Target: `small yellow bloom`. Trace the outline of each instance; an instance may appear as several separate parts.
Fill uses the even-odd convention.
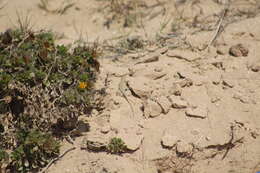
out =
[[[79,88],[81,89],[85,89],[87,87],[87,83],[85,82],[79,82]]]

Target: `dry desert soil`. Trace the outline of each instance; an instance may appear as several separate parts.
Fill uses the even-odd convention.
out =
[[[90,115],[79,117],[90,124],[90,129],[81,136],[73,139],[70,143],[64,140],[61,152],[66,151],[72,147],[76,148],[59,159],[45,171],[49,173],[224,173],[255,173],[260,170],[260,14],[260,0],[134,0],[130,1],[118,0],[73,0],[69,1],[57,0],[0,0],[0,25],[1,31],[14,27],[18,24],[17,19],[21,19],[25,25],[29,25],[34,29],[45,29],[53,31],[62,37],[57,40],[57,44],[68,44],[80,39],[89,42],[98,42],[103,49],[103,53],[100,59],[100,72],[96,86],[97,89],[103,89],[106,93],[99,99],[102,109],[94,109]],[[102,151],[102,147],[106,145],[112,137],[122,138],[127,148],[127,152],[120,154],[112,154]]]

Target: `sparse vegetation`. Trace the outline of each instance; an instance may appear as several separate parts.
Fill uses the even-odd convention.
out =
[[[1,149],[0,150],[0,166],[2,162],[6,161],[9,157],[8,153],[5,151]]]
[[[108,28],[109,26],[109,24],[114,20],[116,20],[120,22],[125,27],[131,27],[135,25],[138,25],[138,19],[139,21],[141,17],[145,16],[142,9],[147,7],[145,3],[141,0],[109,0],[107,5],[106,3],[106,5],[105,9],[108,9],[107,13],[110,15],[112,15],[108,20],[105,25],[107,25]]]
[[[107,147],[108,152],[115,154],[119,154],[125,152],[126,150],[126,146],[124,142],[121,138],[117,138],[115,137],[111,139]]]
[[[42,167],[46,164],[47,164],[50,159],[51,158],[57,156],[59,152],[59,144],[50,134],[46,134],[36,130],[26,131],[22,130],[17,133],[17,143],[18,143],[17,147],[11,154],[11,169],[16,171],[23,172],[29,172],[30,170],[37,169],[39,166]]]
[[[120,48],[126,51],[126,52],[129,51],[134,51],[139,50],[143,48],[144,48],[145,44],[144,46],[144,42],[140,37],[136,36],[130,36],[130,37],[123,39],[118,43]]]
[[[47,164],[50,159],[57,156],[59,152],[59,144],[56,137],[61,137],[76,128],[78,123],[77,118],[80,114],[85,113],[91,109],[91,101],[93,85],[95,81],[99,66],[97,59],[100,53],[97,45],[78,44],[74,49],[64,45],[55,45],[53,32],[45,31],[33,32],[29,30],[28,26],[20,20],[20,29],[8,30],[0,35],[0,137],[0,166],[3,167],[5,161],[5,168],[9,169],[14,172],[28,172],[31,170],[36,170]]]

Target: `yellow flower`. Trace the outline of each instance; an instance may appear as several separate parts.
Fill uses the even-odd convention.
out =
[[[87,87],[87,83],[85,82],[79,82],[79,86],[77,86],[81,89],[85,89]]]

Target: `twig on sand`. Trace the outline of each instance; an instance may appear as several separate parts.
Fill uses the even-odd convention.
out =
[[[231,128],[230,136],[231,136],[230,140],[228,141],[229,142],[223,145],[223,149],[227,149],[226,150],[223,156],[222,155],[222,160],[226,157],[229,151],[236,146],[236,143],[242,143],[244,138],[245,137],[242,137],[239,139],[235,141],[233,141],[234,139],[234,126],[229,127]]]
[[[126,82],[125,79],[127,74],[122,76],[118,87],[121,93],[125,99],[128,103],[131,109],[133,118],[135,117],[134,110],[133,106],[125,93],[124,88],[126,86]]]
[[[69,152],[76,149],[76,147],[71,147],[73,148],[70,148],[63,153],[59,156],[57,158],[53,159],[47,164],[45,168],[41,169],[43,170],[39,172],[41,173],[45,173],[50,166],[55,162],[60,159],[64,156]]]
[[[225,17],[228,10],[228,5],[226,5],[224,9],[223,8],[222,13],[218,22],[218,26],[217,27],[214,35],[210,41],[205,49],[206,49],[210,48],[208,47],[211,46],[216,39],[218,37],[221,32],[222,25],[224,17]]]
[[[231,129],[230,134],[230,139],[227,143],[223,144],[213,145],[207,146],[206,149],[218,149],[216,150],[221,151],[225,150],[223,157],[222,155],[222,160],[225,159],[225,158],[230,150],[234,148],[238,143],[243,143],[244,137],[242,137],[234,141],[234,132],[235,128],[234,130],[235,126],[233,125],[229,128]],[[211,155],[214,157],[215,157],[217,153],[213,154],[215,155]]]

